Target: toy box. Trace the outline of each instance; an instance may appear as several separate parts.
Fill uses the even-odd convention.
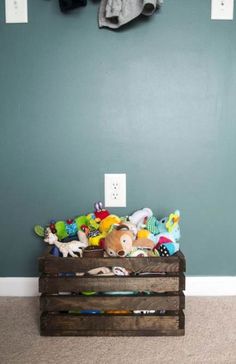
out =
[[[65,258],[52,256],[48,251],[39,258],[39,270],[40,274],[39,283],[41,316],[40,317],[40,334],[46,336],[171,336],[184,335],[185,329],[185,320],[184,315],[185,299],[183,291],[185,287],[185,258],[180,250],[170,257],[138,257],[126,258],[110,257],[92,258],[88,257],[78,258],[69,257]],[[130,276],[112,277],[80,275],[77,274],[100,266],[107,267],[122,267],[132,272]]]

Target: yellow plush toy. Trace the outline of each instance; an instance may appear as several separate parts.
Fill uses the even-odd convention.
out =
[[[137,236],[138,239],[146,238],[146,239],[150,238],[150,233],[149,231],[145,229],[142,229],[138,231]]]
[[[114,215],[109,215],[100,222],[99,229],[101,233],[105,233],[106,234],[110,231],[111,227],[115,224],[119,224],[121,220],[118,216]]]
[[[96,236],[93,236],[88,239],[89,243],[89,245],[95,246],[99,246],[100,245],[100,241],[101,239],[106,237],[106,234],[104,233],[102,233]]]
[[[99,227],[100,220],[98,219],[96,219],[95,215],[92,213],[91,213],[86,216],[87,220],[87,224],[90,229],[98,229]]]

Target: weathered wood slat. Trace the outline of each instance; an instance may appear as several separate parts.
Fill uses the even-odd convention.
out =
[[[127,331],[111,330],[66,330],[68,331],[60,330],[56,330],[52,331],[46,330],[41,330],[40,334],[43,336],[184,336],[185,334],[185,330],[183,329],[177,329],[175,330],[141,330],[131,331],[125,330]]]
[[[41,335],[90,335],[93,333],[99,335],[109,335],[109,332],[112,336],[115,334],[122,336],[126,336],[129,331],[129,335],[145,335],[145,332],[148,336],[163,335],[174,335],[183,334],[184,326],[184,316],[182,312],[178,314],[158,316],[153,315],[139,316],[112,316],[107,315],[93,316],[86,315],[82,316],[78,315],[62,314],[57,314],[43,313],[41,317]]]
[[[53,274],[61,272],[85,272],[93,268],[101,266],[112,267],[117,266],[121,266],[133,272],[163,272],[176,273],[185,271],[185,258],[181,252],[177,252],[175,255],[168,257],[160,257],[126,258],[117,258],[113,257],[101,258],[73,258],[69,257],[65,258],[51,256],[48,254],[39,258],[39,268],[40,272]]]
[[[145,291],[162,292],[181,291],[185,289],[185,278],[183,274],[175,276],[147,277],[117,277],[119,276],[111,277],[59,277],[41,276],[39,280],[39,291],[42,293],[73,292],[79,292],[87,290],[90,290],[98,292],[105,291]]]
[[[183,255],[182,251],[178,251],[176,254],[178,257],[180,261],[180,272],[186,272],[186,260],[184,254]]]
[[[108,310],[172,310],[176,311],[184,308],[185,304],[184,295],[178,293],[170,295],[162,294],[155,296],[117,296],[119,297],[111,296],[89,296],[91,297],[72,295],[67,296],[59,295],[42,295],[40,298],[40,309],[43,311],[52,311],[83,310],[89,309]]]
[[[65,330],[67,331],[61,330],[48,330],[42,329],[40,333],[43,336],[93,336],[91,337],[98,336],[96,337],[102,336],[102,337],[106,336],[111,337],[117,336],[121,337],[122,336],[133,337],[138,336],[136,337],[143,336],[151,337],[158,336],[183,336],[185,335],[185,331],[184,329],[166,330],[155,330],[157,331],[151,330],[139,330],[133,331],[125,330],[127,331],[111,330]]]

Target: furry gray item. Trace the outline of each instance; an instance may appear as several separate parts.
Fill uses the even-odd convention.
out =
[[[99,27],[108,27],[114,29],[116,29],[138,17],[138,16],[142,14],[146,16],[151,16],[156,10],[156,9],[160,7],[162,0],[102,0],[99,8],[99,12],[98,17]]]

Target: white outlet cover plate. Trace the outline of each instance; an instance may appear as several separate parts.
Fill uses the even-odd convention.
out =
[[[5,22],[8,23],[28,23],[28,0],[5,0]]]
[[[234,12],[234,0],[211,0],[211,19],[214,20],[233,20]]]
[[[105,206],[108,207],[126,207],[126,174],[122,174],[118,173],[120,174],[105,174],[104,177]]]

